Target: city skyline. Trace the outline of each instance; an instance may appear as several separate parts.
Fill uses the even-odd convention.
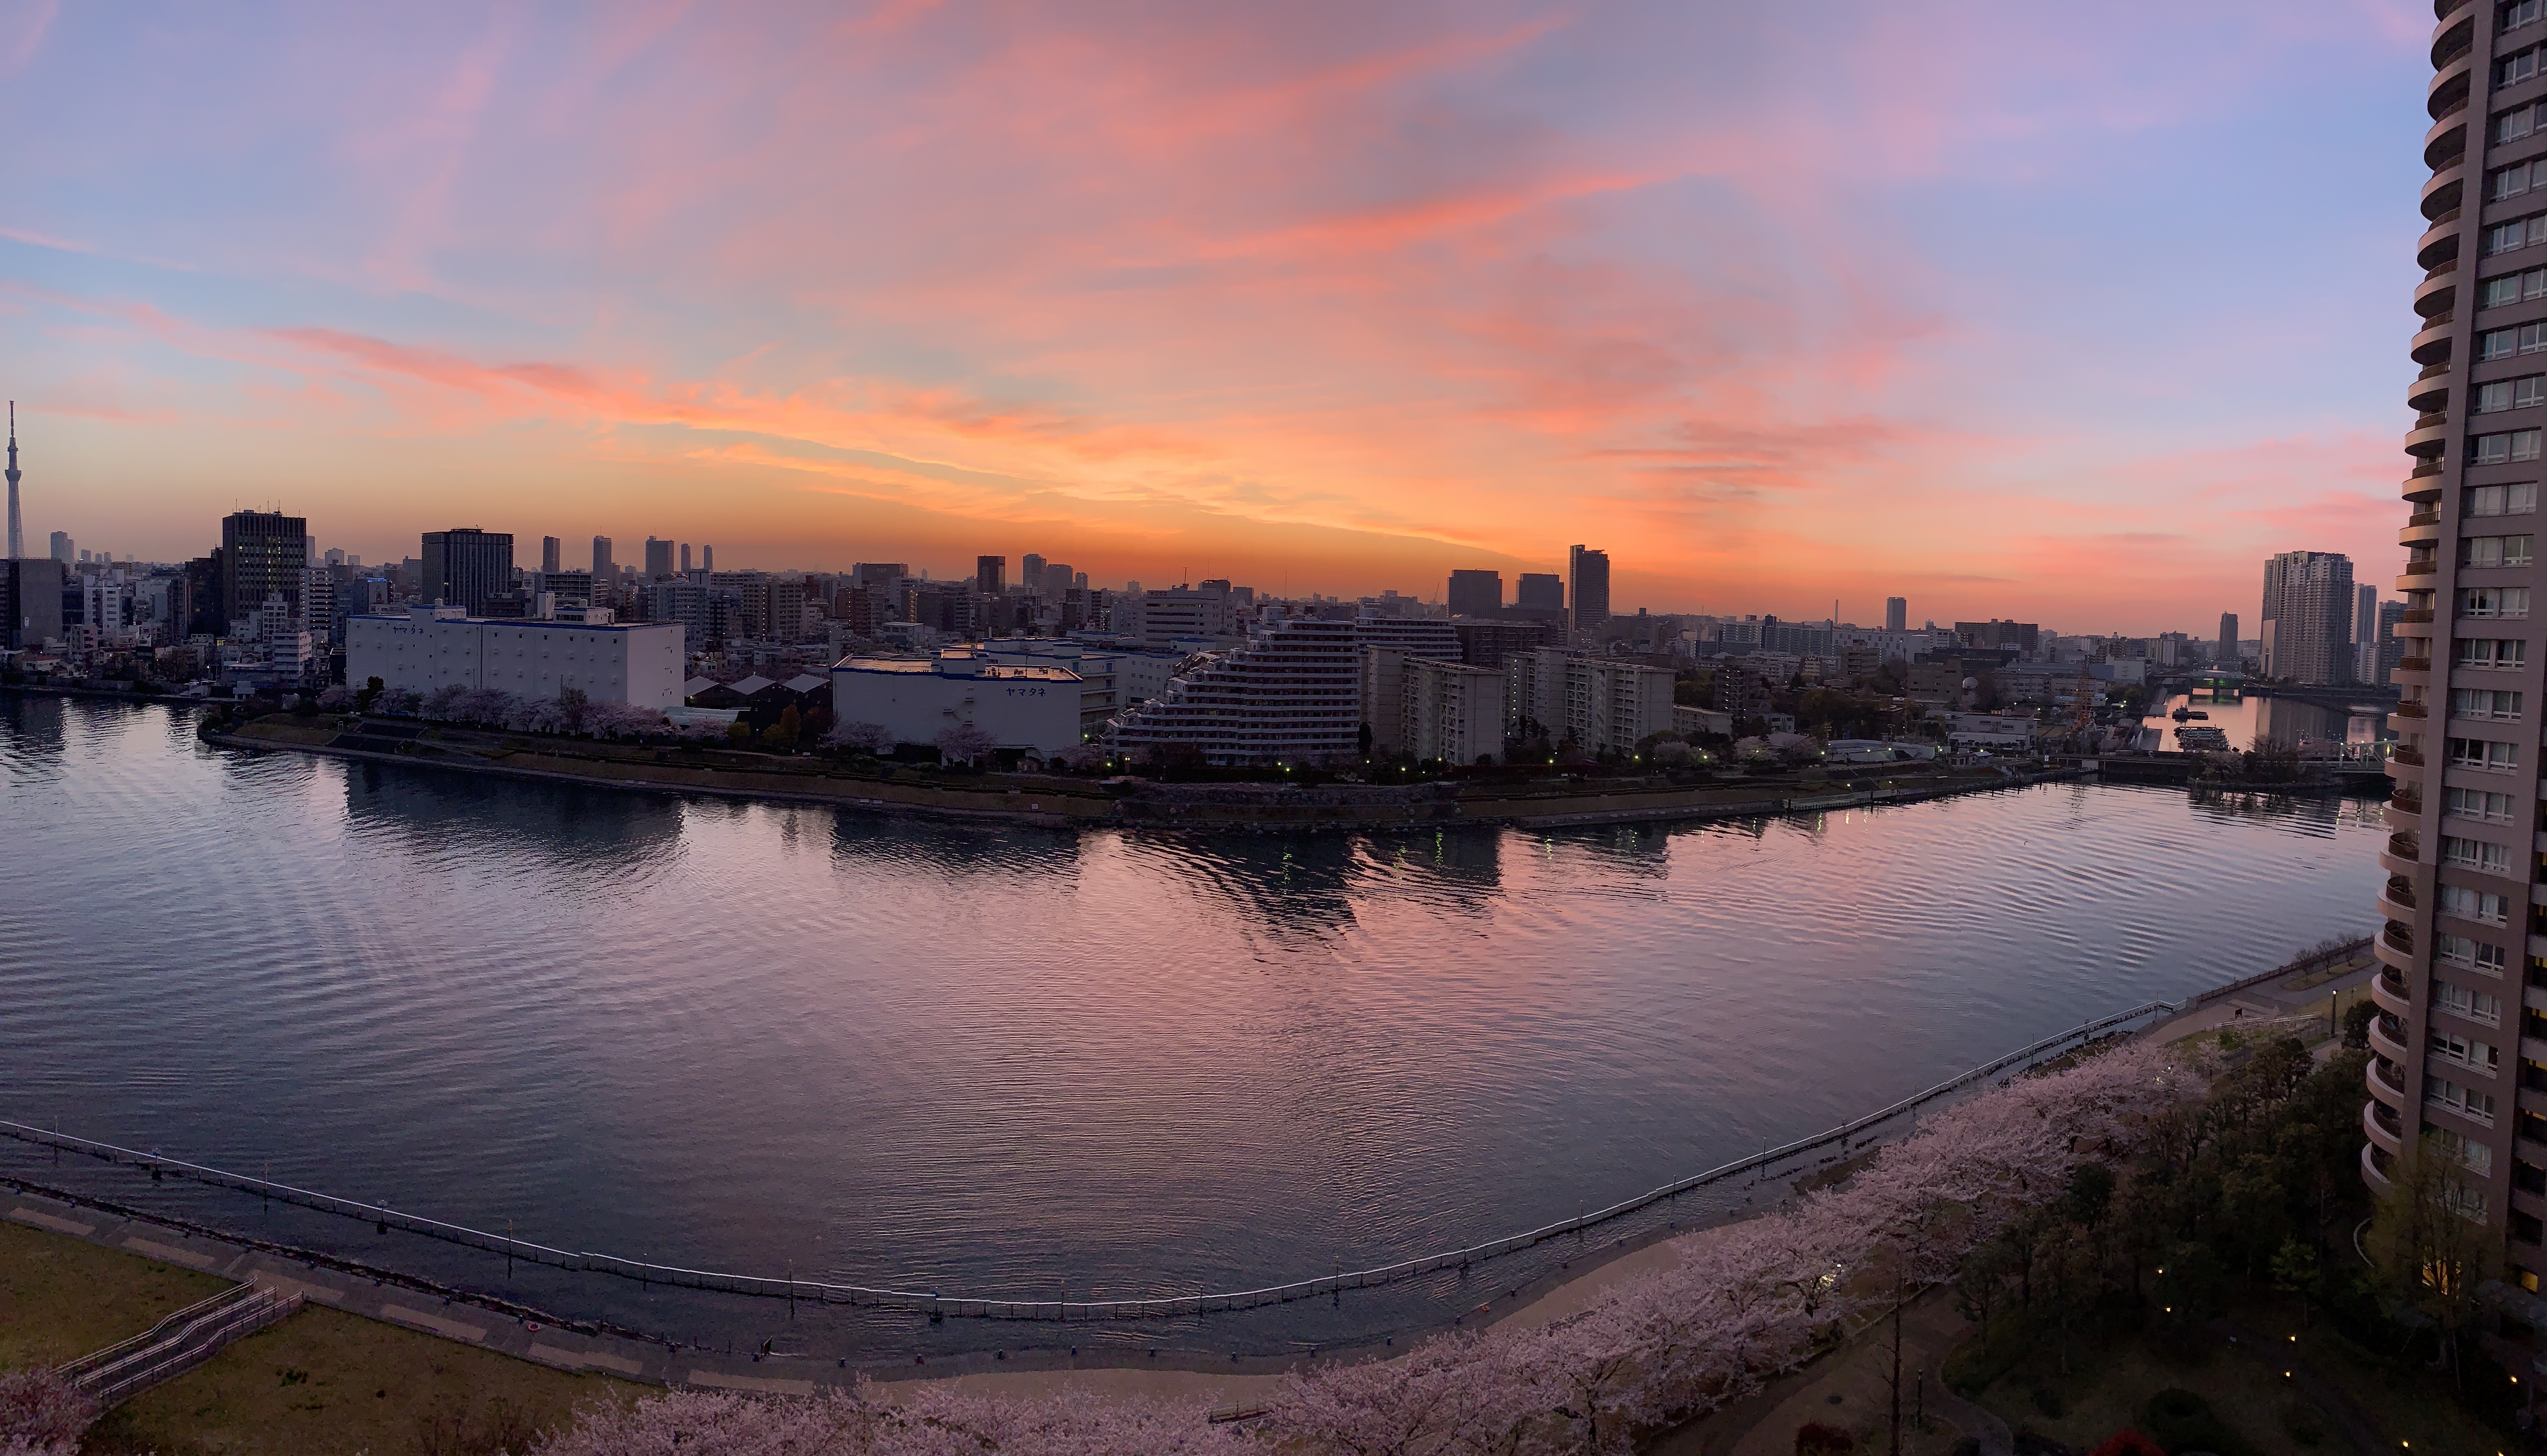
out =
[[[716,539],[734,565],[834,567],[877,557],[954,564],[1019,538],[1105,580],[1216,574],[1346,596],[1439,581],[1453,567],[1548,571],[1572,539],[1620,541],[1619,602],[1714,613],[1910,594],[1946,618],[2003,613],[2150,631],[2246,607],[2254,559],[2294,547],[2380,558],[2402,380],[2383,318],[2311,302],[2384,288],[2407,225],[2371,205],[2415,181],[2387,128],[2419,95],[2422,26],[2389,10],[1879,15],[1841,33],[1727,7],[1392,15],[979,21],[956,7],[894,7],[832,23],[776,9],[704,44],[699,17],[532,20],[464,9],[405,19],[395,37],[343,16],[296,33],[169,13],[139,31],[43,7],[0,25],[0,113],[28,142],[0,162],[15,211],[0,244],[1,373],[23,404],[31,526],[169,558],[188,549],[175,523],[277,497],[368,559],[403,550],[412,500],[521,536]],[[2220,230],[2266,225],[2306,243],[2270,298],[2196,265]],[[742,99],[764,85],[801,103],[779,122]],[[1565,80],[1587,63],[1614,77],[1597,103]],[[2296,340],[2315,368],[2269,370]],[[1994,61],[1952,37],[1990,34]]]

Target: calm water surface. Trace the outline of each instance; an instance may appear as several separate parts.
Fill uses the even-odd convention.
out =
[[[638,796],[201,747],[182,713],[0,696],[0,1114],[560,1244],[688,1265],[1049,1300],[1246,1287],[1427,1252],[1557,1219],[1851,1116],[2087,1016],[2215,985],[2372,918],[2376,807],[2342,800],[2192,802],[2180,791],[2061,785],[1879,811],[1665,829],[1175,839],[877,820],[811,809]],[[813,1347],[859,1353],[1051,1338],[1010,1328],[809,1311],[793,1327],[764,1303],[527,1270],[509,1287],[523,1298],[711,1339],[783,1331]],[[1478,1274],[1249,1317],[1065,1336],[1255,1349],[1423,1326],[1569,1255],[1556,1247]],[[483,1285],[503,1283],[479,1255],[113,1169],[62,1163],[8,1143],[0,1167]]]

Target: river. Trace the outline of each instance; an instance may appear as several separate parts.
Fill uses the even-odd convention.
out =
[[[2066,784],[1804,817],[1576,831],[1187,837],[972,826],[488,779],[198,744],[183,711],[0,695],[0,1115],[558,1244],[698,1267],[1044,1300],[1246,1288],[1452,1247],[1558,1219],[1852,1116],[2088,1016],[2220,984],[2373,919],[2377,807],[2361,800],[2193,800],[2181,791]],[[1425,1328],[1572,1254],[1558,1244],[1479,1272],[1245,1316],[1066,1332],[769,1305],[501,1265],[418,1240],[5,1144],[0,1168],[691,1338],[786,1340],[846,1355],[1067,1339],[1262,1350]]]

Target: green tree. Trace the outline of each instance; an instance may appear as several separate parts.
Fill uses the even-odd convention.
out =
[[[2316,1246],[2287,1239],[2272,1260],[2271,1272],[2274,1288],[2300,1297],[2304,1328],[2308,1323],[2309,1297],[2320,1277],[2320,1259]]]
[[[2412,1156],[2393,1164],[2390,1186],[2381,1196],[2364,1241],[2382,1292],[2398,1304],[2429,1320],[2436,1328],[2443,1357],[2456,1369],[2459,1336],[2477,1317],[2476,1291],[2491,1263],[2483,1227],[2485,1195],[2437,1136],[2426,1133]]]

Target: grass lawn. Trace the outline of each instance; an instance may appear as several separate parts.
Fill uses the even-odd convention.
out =
[[[152,1452],[167,1456],[224,1453],[455,1456],[490,1450],[506,1439],[517,1451],[530,1428],[561,1425],[578,1403],[635,1399],[641,1388],[602,1377],[571,1374],[310,1304],[284,1322],[230,1346],[206,1364],[129,1401],[93,1428],[82,1449],[96,1455]],[[0,1223],[0,1365],[57,1363],[140,1331],[161,1316],[217,1292],[225,1281],[51,1234]]]
[[[2235,1343],[2208,1328],[2152,1324],[2139,1330],[2118,1328],[2104,1336],[2086,1328],[2072,1333],[2065,1375],[2056,1338],[2048,1328],[2026,1333],[2013,1319],[1993,1326],[1993,1351],[2001,1357],[2019,1348],[2024,1356],[1992,1377],[1976,1398],[2015,1428],[2030,1427],[2084,1451],[2125,1426],[2149,1431],[2143,1411],[2158,1391],[2185,1390],[2202,1397],[2229,1436],[2219,1456],[2333,1456],[2350,1445],[2332,1414],[2308,1399],[2285,1372],[2300,1367],[2350,1399],[2388,1446],[2411,1440],[2411,1450],[2482,1455],[2513,1449],[2510,1433],[2494,1431],[2445,1394],[2444,1376],[2410,1368],[2355,1345],[2324,1324],[2303,1331],[2294,1305],[2259,1299],[2234,1311],[2235,1323],[2255,1331],[2264,1344]],[[1976,1341],[1966,1341],[1949,1364],[1950,1378],[1961,1380],[1979,1369]]]

